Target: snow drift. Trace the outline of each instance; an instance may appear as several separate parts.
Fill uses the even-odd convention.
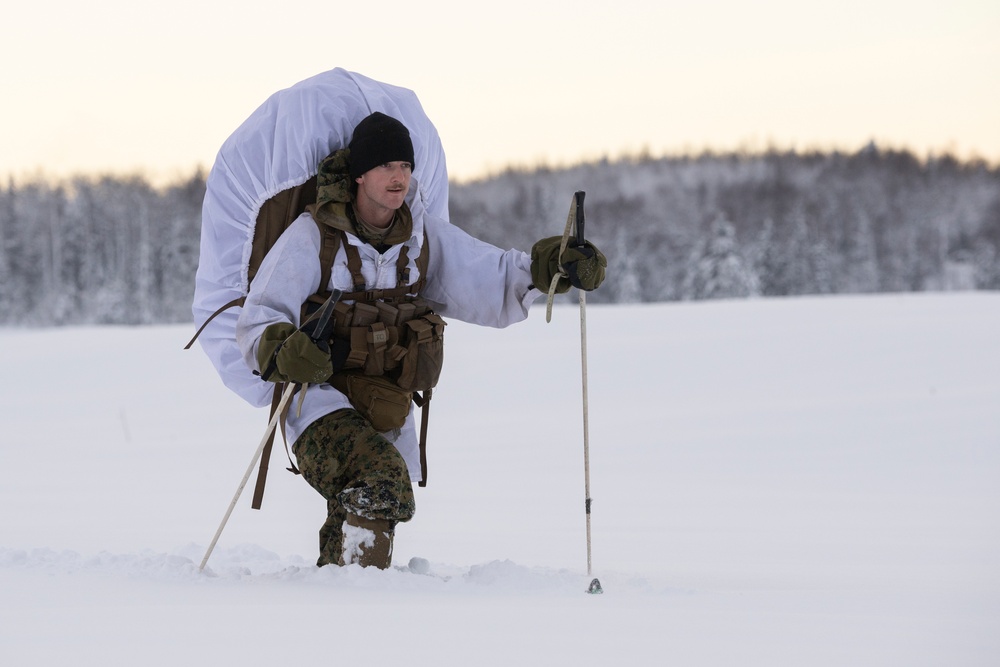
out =
[[[395,561],[427,557],[435,575],[313,567],[324,502],[300,479],[283,471],[278,447],[262,512],[241,500],[204,575],[196,568],[263,431],[267,411],[252,408],[223,386],[202,353],[181,350],[191,327],[105,328],[0,332],[8,381],[2,403],[5,443],[0,453],[0,654],[5,664],[277,664],[304,661],[501,665],[524,664],[847,665],[993,665],[1000,652],[1000,371],[1000,293],[972,293],[591,307],[588,313],[594,565],[606,594],[587,596],[579,379],[578,316],[572,307],[558,307],[549,326],[538,307],[526,323],[499,332],[451,323],[447,362],[430,423],[430,486],[419,491],[417,517],[398,531]]]

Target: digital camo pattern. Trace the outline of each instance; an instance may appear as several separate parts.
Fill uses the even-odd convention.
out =
[[[368,519],[386,520],[395,523],[409,521],[416,510],[412,485],[404,459],[390,442],[380,434],[355,410],[346,409],[334,412],[310,425],[293,446],[299,469],[308,483],[327,499],[328,518],[320,530],[320,554],[318,565],[340,562],[343,548],[343,524],[348,513]]]

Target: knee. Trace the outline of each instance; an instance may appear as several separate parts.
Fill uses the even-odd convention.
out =
[[[337,499],[348,513],[369,519],[386,520],[396,523],[409,521],[415,513],[415,501],[409,477],[404,466],[400,474],[393,475],[387,470],[374,471],[370,478],[357,480],[339,494]]]

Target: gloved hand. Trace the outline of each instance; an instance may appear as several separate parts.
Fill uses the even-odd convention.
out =
[[[599,249],[591,243],[585,240],[582,244],[577,244],[576,239],[571,239],[563,255],[562,267],[568,274],[570,283],[576,288],[586,291],[592,291],[598,288],[604,280],[607,264],[607,259]]]
[[[563,256],[562,268],[567,275],[559,279],[556,288],[556,293],[565,293],[572,285],[587,292],[596,289],[603,282],[607,265],[606,257],[591,243],[586,241],[581,245],[571,238]],[[543,239],[534,244],[531,254],[531,274],[535,287],[547,293],[554,276],[560,272],[559,257],[559,250],[562,238],[557,236]]]
[[[272,382],[319,383],[326,381],[334,372],[329,351],[325,351],[315,344],[306,333],[299,331],[290,323],[277,323],[268,326],[264,331],[258,346],[257,358],[263,380]]]

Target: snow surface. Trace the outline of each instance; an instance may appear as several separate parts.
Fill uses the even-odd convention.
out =
[[[192,329],[186,326],[0,331],[5,382],[0,480],[0,663],[6,665],[257,665],[306,664],[549,665],[663,664],[678,665],[998,665],[1000,657],[1000,293],[964,293],[590,307],[588,313],[594,570],[606,593],[587,595],[578,309],[568,302],[557,307],[549,326],[539,303],[528,322],[500,332],[451,323],[446,368],[432,407],[429,487],[417,490],[418,515],[397,532],[395,563],[426,557],[434,575],[313,566],[325,504],[302,480],[284,471],[284,453],[276,448],[262,512],[251,511],[248,487],[203,575],[196,570],[263,432],[266,416],[224,389],[202,352],[181,350]]]

